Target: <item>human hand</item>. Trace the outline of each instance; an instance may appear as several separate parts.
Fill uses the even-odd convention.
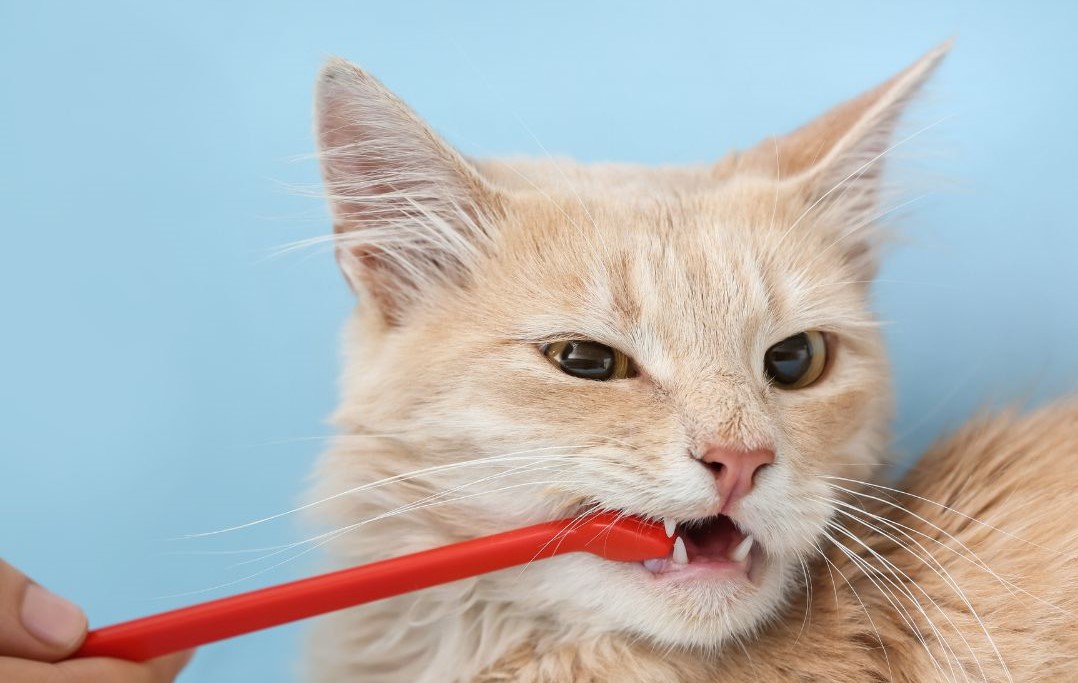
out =
[[[0,681],[16,683],[168,683],[174,680],[193,655],[193,651],[174,654],[143,663],[137,663],[107,658],[83,658],[63,661],[79,648],[87,634],[87,620],[81,609],[72,603],[49,592],[29,579],[12,566],[0,560]]]

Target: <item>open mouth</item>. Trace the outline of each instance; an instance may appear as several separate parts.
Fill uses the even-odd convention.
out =
[[[647,560],[642,563],[645,569],[657,576],[667,576],[671,578],[730,579],[752,580],[753,560],[761,561],[759,549],[751,535],[745,535],[729,517],[720,514],[707,518],[678,523],[668,519],[664,520],[667,535],[675,538],[672,554],[668,557]]]

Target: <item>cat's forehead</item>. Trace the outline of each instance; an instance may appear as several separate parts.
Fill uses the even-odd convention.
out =
[[[639,193],[705,191],[719,184],[721,175],[714,166],[698,165],[658,166],[624,163],[582,163],[566,158],[482,159],[475,162],[479,171],[496,186],[512,191],[548,193],[552,196],[566,194],[577,196],[632,196]]]
[[[547,327],[571,326],[573,330],[608,339],[631,331],[658,344],[685,344],[708,338],[721,345],[742,344],[747,329],[761,329],[788,318],[804,276],[804,265],[813,259],[811,242],[782,234],[797,209],[776,187],[760,183],[707,184],[696,177],[683,184],[677,176],[647,175],[632,182],[621,169],[611,192],[596,178],[573,188],[563,181],[519,195],[510,209],[510,260],[522,288],[528,307],[544,316]],[[644,181],[661,177],[667,178],[656,186]]]

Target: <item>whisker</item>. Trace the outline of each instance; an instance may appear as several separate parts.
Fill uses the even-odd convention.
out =
[[[795,640],[795,644],[799,642],[801,637],[805,631],[810,620],[810,610],[812,602],[812,585],[806,563],[803,557],[798,557],[798,562],[801,569],[805,587],[805,609],[801,627]]]
[[[169,599],[199,595],[229,587],[248,581],[274,569],[298,559],[340,536],[365,524],[399,514],[415,511],[412,508],[398,512],[384,513],[373,519],[347,526],[339,530],[331,537],[286,559],[241,578],[204,589],[160,596],[153,599],[160,600]],[[470,494],[451,499],[436,501],[417,509],[421,509],[448,504],[485,495],[525,486],[575,483],[580,484],[585,483],[560,480],[549,481],[527,482],[515,484],[497,489]]]
[[[779,184],[781,180],[781,167],[777,136],[771,138],[775,155],[775,177],[771,215],[769,221],[769,231],[774,229],[775,221],[777,213],[777,208],[779,196]]]
[[[881,572],[825,531],[824,536],[858,568],[862,573],[877,589],[884,598],[888,602],[918,640],[941,675],[946,675],[945,671],[928,644],[920,627],[918,627],[909,611],[901,605],[898,596],[892,591],[887,588],[880,582],[884,581],[891,582]],[[947,646],[934,622],[926,616],[928,626],[937,640],[946,651]],[[951,675],[951,681],[955,680],[954,664],[948,656],[947,662]],[[914,597],[913,601],[923,613],[923,608]]]
[[[907,508],[895,502],[850,490],[844,487],[829,484],[830,487],[839,490],[858,496],[876,500],[907,514],[916,517],[941,533],[958,545],[965,553],[960,552],[936,538],[917,529],[871,513],[865,510],[860,509],[865,513],[893,527],[898,527],[923,537],[933,542],[989,574],[1010,590],[1019,592],[1053,609],[1065,614],[1072,614],[1068,610],[1036,595],[998,574],[972,549],[966,544],[936,524],[917,515]],[[1006,533],[1000,530],[990,527],[994,530]],[[1030,544],[1040,548],[1037,544]]]
[[[964,590],[950,572],[921,544],[907,534],[902,534],[923,551],[924,555],[918,553],[894,536],[850,514],[843,512],[847,516],[888,539],[928,567],[954,592],[966,607],[979,626],[1008,680],[1013,680],[1008,666],[991,633],[980,614],[976,611]],[[975,653],[970,648],[978,667],[987,680],[987,675]],[[962,631],[956,629],[963,641],[968,643],[965,638]],[[988,570],[991,574],[996,575],[992,571]]]
[[[925,550],[926,554],[934,558],[928,550],[923,548],[922,544],[905,532],[910,532],[918,535],[970,563],[988,573],[1002,583],[1014,594],[1014,591],[1024,592],[1035,598],[1033,595],[998,574],[971,549],[965,547],[969,555],[962,553],[928,534],[914,528],[872,513],[861,507],[855,507],[837,500],[832,501],[837,505],[848,506],[855,511],[866,515],[896,530]],[[906,510],[900,506],[895,506],[900,510]]]
[[[887,538],[919,560],[935,572],[952,590],[962,601],[979,624],[985,636],[1006,672],[1007,667],[994,641],[982,619],[973,607],[965,593],[945,568],[937,562],[942,573],[924,558],[889,534],[846,511],[839,507],[838,512],[846,517]],[[987,681],[987,675],[975,651],[962,631],[932,597],[909,575],[850,531],[840,527],[843,533],[849,536],[886,566],[893,575],[895,571],[919,590],[940,613],[967,647],[983,677]],[[929,553],[928,557],[934,560]]]
[[[587,506],[573,517],[563,530],[558,532],[550,539],[545,542],[536,552],[530,560],[521,567],[518,577],[522,575],[540,556],[552,543],[558,543],[555,547],[555,553],[559,550],[565,539],[574,531],[581,526],[589,515],[596,511],[596,505]]]
[[[510,476],[526,468],[529,472],[555,470],[557,465],[549,465],[541,461],[514,467],[506,472],[502,472],[436,492],[420,499],[398,507],[388,513],[383,513],[360,524],[344,528],[346,530],[391,516],[401,512],[424,507],[426,503],[433,501],[483,482]],[[268,555],[239,563],[239,565],[259,562],[293,548],[308,544],[327,537],[332,537],[337,531],[328,531],[304,540],[287,544],[279,550]]]
[[[887,486],[859,480],[829,475],[820,475],[826,479],[833,479],[870,487],[910,497],[944,509],[983,527],[1000,533],[1010,538],[1046,551],[1058,556],[1062,556],[1066,554],[1020,537],[1005,530],[990,524],[945,504],[905,491]],[[888,501],[862,492],[858,492],[841,487],[836,487],[849,493],[875,500],[900,509],[935,528],[957,542],[961,543],[941,528],[929,521],[892,501]]]
[[[518,451],[465,461],[433,466],[395,475],[376,481],[350,488],[315,501],[301,505],[287,511],[244,523],[212,531],[188,534],[171,540],[190,539],[217,535],[244,529],[297,513],[345,496],[378,488],[390,484],[404,481],[429,474],[439,473],[463,467],[483,465],[516,459],[528,459],[521,456],[531,453],[546,451],[568,450],[580,446],[555,446]],[[560,457],[558,456],[542,456],[546,457]]]
[[[944,651],[944,654],[953,679],[954,675],[954,663],[958,661],[957,656],[944,639],[940,630],[929,616],[920,602],[910,590],[901,586],[898,577],[891,572],[893,580],[876,567],[825,532],[825,534],[847,557],[877,588],[903,620],[942,673],[942,667],[935,657],[921,628],[917,626],[911,613],[905,608],[898,605],[896,601],[901,602],[898,593],[902,593],[917,609],[925,618],[929,630]],[[832,522],[828,527],[838,530],[842,528]],[[880,582],[884,582],[893,588],[893,590],[884,587]]]
[[[966,549],[975,559],[956,550],[923,532],[870,512],[862,508],[835,499],[823,498],[829,502],[849,509],[847,510],[839,509],[840,513],[851,516],[848,510],[868,516],[896,530],[915,544],[943,571],[950,575],[940,561],[926,548],[906,531],[913,532],[933,542],[952,553],[988,573],[1005,585],[1005,587],[1021,590],[1018,586],[1000,576],[994,571],[970,549]],[[851,517],[891,540],[900,546],[912,552],[892,536],[859,518]]]
[[[894,683],[893,671],[892,671],[886,646],[880,633],[870,613],[860,595],[849,580],[836,565],[835,566],[818,544],[814,544],[814,548],[824,561],[828,567],[828,571],[832,579],[832,585],[834,589],[836,604],[839,602],[837,584],[834,580],[834,574],[831,573],[832,569],[840,575],[858,602],[876,636],[888,670],[888,676],[891,682]],[[830,540],[834,543],[834,539]]]

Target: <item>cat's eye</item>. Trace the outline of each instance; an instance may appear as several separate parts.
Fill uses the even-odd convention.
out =
[[[565,373],[577,378],[602,381],[607,380],[624,379],[635,375],[633,364],[627,355],[606,345],[594,341],[584,340],[569,340],[555,342],[542,346],[541,351],[551,362]]]
[[[785,389],[799,389],[810,385],[820,378],[826,366],[827,360],[827,343],[825,335],[818,331],[806,331],[787,338],[770,347],[765,354],[764,367],[766,375],[778,386]]]

